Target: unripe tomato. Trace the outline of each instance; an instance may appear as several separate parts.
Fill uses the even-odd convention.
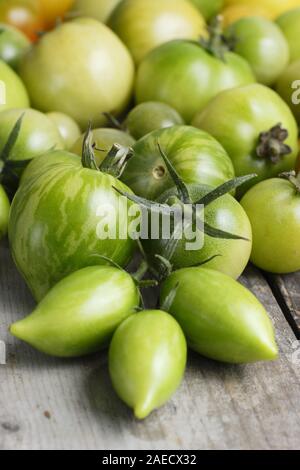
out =
[[[121,0],[75,0],[70,15],[77,17],[89,17],[105,23],[109,20],[110,16],[115,8]]]
[[[287,40],[289,45],[290,53],[290,61],[293,62],[300,59],[300,43],[299,39],[300,23],[300,8],[288,11],[279,17],[276,22],[281,29]]]
[[[78,138],[80,137],[81,133],[80,129],[76,122],[69,116],[62,113],[56,112],[47,113],[47,117],[54,123],[58,130],[64,142],[66,150],[70,150]]]
[[[297,120],[299,127],[300,125],[300,59],[290,64],[280,77],[276,85],[276,90],[279,94],[285,101],[292,111]]]
[[[71,7],[75,0],[38,0],[40,4],[41,8],[41,12],[44,20],[47,27],[53,26],[56,22],[58,20],[63,18],[65,14]]]
[[[190,0],[200,11],[207,20],[211,19],[214,16],[220,11],[224,4],[224,0]]]
[[[0,112],[7,109],[14,108],[26,108],[30,106],[28,94],[23,82],[15,72],[4,62],[0,59]]]
[[[243,17],[256,16],[262,16],[269,19],[273,19],[273,20],[281,14],[296,7],[300,6],[300,0],[251,0],[249,3],[249,0],[225,0],[225,8],[223,12],[224,17],[227,24],[230,24],[235,21]]]
[[[24,32],[32,41],[36,41],[39,37],[39,33],[43,31],[45,25],[41,14],[39,0],[1,0],[0,5],[0,21],[14,26]]]
[[[0,241],[7,233],[10,205],[9,200],[2,186],[0,184]]]
[[[29,49],[31,44],[29,40],[22,32],[15,28],[6,24],[2,23],[0,25],[0,59],[6,63],[12,68],[16,70],[18,67],[22,58]]]

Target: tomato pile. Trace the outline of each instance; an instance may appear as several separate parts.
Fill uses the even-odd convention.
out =
[[[109,349],[108,367],[115,391],[140,420],[167,402],[183,380],[189,348],[212,360],[235,364],[274,360],[279,356],[273,326],[262,304],[238,280],[249,262],[270,273],[289,273],[300,270],[300,178],[299,139],[300,111],[300,0],[58,0],[2,0],[0,12],[0,238],[8,235],[12,257],[38,304],[32,314],[11,326],[10,333],[46,354],[63,358],[78,357]],[[157,310],[147,310],[142,299],[145,287],[161,290]],[[164,232],[169,221],[169,236]]]

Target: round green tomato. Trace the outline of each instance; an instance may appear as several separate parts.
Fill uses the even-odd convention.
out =
[[[281,172],[288,171],[294,168],[298,152],[298,131],[296,122],[290,110],[277,93],[263,85],[256,84],[225,91],[220,94],[205,108],[203,112],[196,116],[193,122],[195,126],[208,132],[220,142],[231,157],[237,176],[241,176],[254,173],[262,180],[276,176]],[[238,191],[239,195],[243,194],[247,189],[255,183],[251,182],[245,185]],[[271,129],[279,124],[287,132],[283,132],[278,128],[270,133]]]
[[[283,32],[288,42],[289,47],[290,51],[290,58],[291,62],[298,60],[300,60],[300,45],[299,41],[300,21],[300,8],[290,10],[282,15],[277,19],[277,23]]]
[[[78,138],[80,137],[81,133],[80,129],[77,123],[69,116],[59,112],[52,112],[47,114],[47,116],[56,126],[59,132],[67,150],[70,150]]]
[[[182,381],[185,369],[187,356],[187,347],[185,338],[180,327],[173,317],[162,311],[155,311],[151,310],[139,313],[126,320],[117,330],[113,337],[109,352],[109,370],[113,385],[118,395],[129,407],[133,408],[136,418],[144,419],[154,410],[165,404],[175,392]]]
[[[115,9],[110,18],[109,25],[116,33],[126,45],[130,51],[136,63],[140,63],[143,58],[153,49],[158,46],[174,39],[198,39],[205,30],[205,22],[199,11],[187,0],[180,0],[178,3],[173,0],[123,0]]]
[[[131,276],[124,271],[114,267],[98,266],[91,266],[78,271],[61,280],[46,296],[36,308],[31,315],[19,321],[11,326],[11,333],[15,336],[31,345],[40,351],[52,356],[65,357],[77,357],[96,352],[108,346],[110,340],[114,332],[123,321],[135,313],[135,309],[139,306],[139,292]]]
[[[190,123],[196,113],[202,110],[211,99],[223,90],[244,85],[255,82],[253,73],[248,63],[241,57],[236,54],[229,52],[225,54],[225,60],[218,59],[204,50],[199,44],[186,41],[172,41],[152,51],[139,66],[135,89],[137,102],[152,101],[161,101],[167,103],[178,111],[186,123]]]
[[[25,54],[29,49],[31,44],[28,38],[19,30],[13,27],[3,23],[0,23],[0,59],[7,63],[8,65],[14,69],[17,69],[19,65],[21,60]]]
[[[129,132],[134,138],[138,140],[154,130],[171,127],[175,125],[182,125],[184,124],[183,120],[177,111],[171,107],[163,103],[157,102],[145,102],[138,105],[128,114],[125,124]]]
[[[74,4],[70,13],[72,16],[81,17],[89,17],[105,23],[107,22],[111,14],[116,6],[122,0],[75,0]]]
[[[190,0],[200,11],[207,20],[211,19],[212,17],[217,15],[221,10],[224,4],[224,0]]]
[[[288,273],[300,270],[300,248],[299,244],[300,232],[300,193],[290,181],[278,178],[274,178],[260,183],[253,187],[243,198],[241,203],[249,217],[253,230],[253,248],[251,257],[251,261],[257,266],[262,269],[274,273]]]
[[[101,128],[92,130],[93,137],[93,141],[96,147],[95,150],[95,155],[97,164],[100,165],[114,144],[118,144],[122,146],[129,147],[133,146],[136,141],[133,137],[125,132],[117,129],[105,128]],[[82,152],[82,147],[84,139],[84,135],[82,135],[75,143],[72,148],[72,152],[81,156]]]
[[[289,106],[297,120],[299,127],[300,125],[300,59],[295,62],[291,63],[283,73],[277,82],[276,89],[279,94]]]
[[[4,235],[5,236],[7,232],[9,216],[10,206],[9,200],[2,186],[0,184],[0,239],[2,239]]]
[[[226,36],[234,38],[234,52],[245,58],[251,66],[259,83],[270,86],[275,83],[278,78],[287,66],[289,62],[289,48],[286,40],[281,30],[276,24],[269,20],[262,17],[247,17],[239,20],[231,25],[226,31]]]
[[[134,75],[134,65],[129,53],[116,35],[104,25],[95,20],[87,18],[81,18],[61,25],[52,31],[44,35],[38,43],[24,59],[20,69],[20,73],[27,87],[34,107],[45,112],[57,111],[65,113],[74,119],[85,130],[90,120],[95,126],[104,124],[107,119],[103,116],[104,112],[118,114],[125,109],[131,97]]]
[[[162,305],[174,291],[175,299],[168,310],[180,324],[185,334],[189,347],[204,356],[218,361],[237,364],[242,363],[250,363],[265,360],[275,360],[278,355],[278,350],[275,342],[273,326],[264,308],[252,293],[244,287],[229,277],[216,271],[202,267],[183,269],[173,273],[162,285],[161,301]]]
[[[174,269],[198,265],[212,259],[205,266],[222,272],[236,279],[242,274],[250,258],[252,245],[252,232],[249,220],[245,212],[239,203],[231,195],[225,195],[209,205],[199,214],[202,220],[217,229],[236,235],[244,239],[236,240],[229,240],[217,238],[213,238],[207,235],[203,236],[203,232],[193,230],[194,240],[184,234],[178,241],[176,248],[173,252],[171,258],[167,254],[169,239],[151,239],[151,237],[143,242],[144,250],[151,261],[156,267],[157,263],[155,256],[159,255],[168,259],[172,265]],[[188,187],[190,196],[193,203],[198,201],[212,190],[210,187],[198,185],[192,185]],[[172,188],[161,196],[157,201],[166,204],[177,196],[177,188]],[[182,225],[182,221],[178,220],[174,228],[176,234]]]
[[[28,94],[24,85],[19,76],[15,73],[13,69],[9,67],[6,63],[0,60],[0,112],[6,109],[15,108],[25,108],[30,106]]]
[[[100,171],[84,167],[77,155],[57,151],[37,158],[34,162],[35,168],[40,166],[40,172],[22,182],[12,204],[9,226],[9,234],[11,249],[16,264],[36,299],[40,301],[56,283],[69,274],[87,266],[106,264],[101,255],[111,259],[121,266],[125,266],[130,259],[136,243],[129,237],[128,232],[131,219],[128,213],[127,200],[119,195],[114,188],[127,192],[131,190],[114,177]]]
[[[141,139],[133,146],[134,156],[129,162],[123,174],[122,179],[136,194],[151,200],[158,198],[161,194],[174,185],[159,151],[158,142],[185,183],[190,184],[206,184],[215,187],[233,178],[234,170],[230,159],[220,144],[208,134],[190,126],[173,126],[173,127],[152,132]]]

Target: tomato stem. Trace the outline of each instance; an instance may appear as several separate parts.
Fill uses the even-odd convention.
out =
[[[225,62],[225,53],[234,50],[235,45],[236,41],[234,37],[226,37],[223,33],[223,19],[221,15],[217,15],[211,22],[207,27],[208,33],[208,38],[200,37],[200,44],[207,52]]]
[[[269,131],[263,132],[259,135],[259,142],[256,151],[258,157],[266,159],[270,161],[271,163],[276,164],[280,162],[284,156],[290,154],[292,151],[291,147],[285,143],[286,139],[288,138],[289,134],[287,129],[283,128],[281,122],[270,129]]]
[[[300,193],[300,173],[297,175],[295,171],[290,171],[292,172],[285,172],[280,174],[279,177],[285,179],[286,179],[292,183],[298,193]]]

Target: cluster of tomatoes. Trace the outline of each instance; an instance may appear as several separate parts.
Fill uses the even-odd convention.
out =
[[[8,235],[13,258],[38,304],[33,314],[11,326],[11,333],[46,354],[61,357],[76,357],[96,352],[109,346],[109,367],[113,385],[119,395],[141,419],[168,400],[180,384],[186,366],[187,346],[208,358],[233,364],[276,359],[278,353],[273,327],[262,304],[237,281],[250,260],[259,268],[278,274],[300,270],[300,178],[298,171],[300,108],[300,1],[194,0],[3,0],[0,5],[0,178],[0,236]],[[141,289],[160,284],[160,310],[144,310]],[[139,247],[144,259],[136,273],[130,274],[125,269]],[[163,236],[164,220],[170,220],[170,237]],[[191,214],[188,223],[177,214]]]

